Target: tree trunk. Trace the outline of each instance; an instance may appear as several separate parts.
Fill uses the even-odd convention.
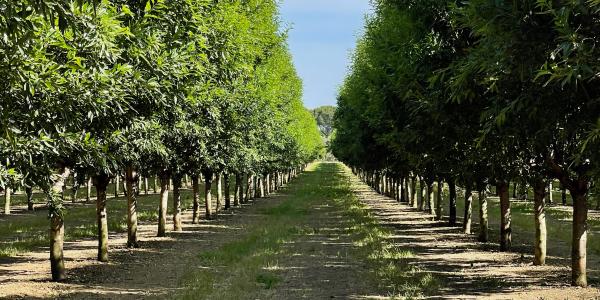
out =
[[[118,173],[117,176],[115,178],[115,194],[114,192],[115,198],[119,197],[120,191],[120,186],[119,188],[120,182],[120,177]]]
[[[489,234],[488,233],[489,225],[487,196],[485,190],[485,186],[480,186],[478,191],[479,209],[479,231],[478,240],[481,242],[487,242],[489,238]]]
[[[241,202],[242,202],[243,197],[243,193],[242,189],[243,187],[242,176],[240,173],[236,173],[235,178],[235,184],[234,201],[234,205],[235,207],[239,207]]]
[[[12,191],[10,187],[6,187],[5,190],[5,207],[4,211],[6,215],[10,215],[11,213],[11,195]]]
[[[436,220],[442,220],[442,201],[443,187],[443,183],[440,179],[437,184],[436,206]]]
[[[28,207],[28,211],[34,211],[33,193],[33,188],[31,187],[26,187],[25,189],[27,200]]]
[[[429,183],[427,183],[427,199],[428,213],[432,215],[436,214],[435,213],[434,208],[435,208],[434,197],[434,193],[433,182]]]
[[[90,202],[91,201],[92,187],[93,183],[91,178],[92,177],[88,178],[86,185],[86,202]]]
[[[472,214],[472,202],[473,198],[472,189],[470,184],[466,184],[465,196],[465,200],[463,224],[463,230],[465,234],[471,234]]]
[[[253,181],[252,176],[251,174],[247,174],[246,179],[246,191],[244,199],[244,203],[248,203],[251,198],[252,197],[254,192],[252,189],[252,185]]]
[[[548,196],[547,200],[548,204],[553,204],[553,185],[551,179],[548,185]]]
[[[157,237],[166,237],[166,228],[167,212],[169,193],[169,187],[170,177],[167,173],[160,174],[160,185],[161,187],[160,194],[159,211],[158,230]]]
[[[126,181],[124,180],[121,182],[123,190],[123,194],[126,198],[129,192],[135,192],[132,190],[128,190],[127,188]]]
[[[499,193],[500,201],[501,218],[500,239],[500,251],[510,251],[512,243],[511,230],[511,214],[510,207],[509,190],[509,186],[507,182],[499,182],[497,185],[497,189]]]
[[[518,184],[515,182],[514,181],[513,190],[512,198],[515,199],[517,198],[517,194]]]
[[[586,182],[577,182],[577,187],[570,189],[573,202],[573,207],[572,256],[571,260],[572,266],[572,285],[576,286],[585,287],[587,286],[586,264],[587,262],[587,219],[588,210],[587,205],[587,191],[588,187]]]
[[[144,194],[147,195],[149,194],[148,189],[149,191],[148,186],[148,178],[146,177],[144,177]]]
[[[534,193],[534,207],[535,229],[534,256],[534,265],[544,265],[546,257],[546,247],[547,235],[546,231],[545,208],[544,196],[545,196],[546,185],[543,180],[539,180],[533,183]]]
[[[225,206],[225,210],[227,210],[231,208],[230,188],[229,174],[225,172],[224,177],[224,188]]]
[[[410,199],[410,206],[414,208],[418,207],[417,206],[417,202],[415,200],[416,190],[417,192],[416,185],[416,177],[412,175],[411,180]]]
[[[403,186],[402,184],[403,180],[401,177],[395,179],[395,186],[394,191],[395,197],[397,202],[402,202],[403,194]]]
[[[266,189],[265,187],[266,192],[266,195],[270,195],[272,189],[271,184],[270,178],[270,174],[266,174],[265,179],[265,183]]]
[[[52,213],[50,217],[50,253],[51,273],[53,281],[62,281],[66,279],[66,272],[64,264],[63,246],[64,242],[64,222],[63,215],[58,213]],[[71,172],[67,167],[62,167],[57,174],[53,176],[52,188],[50,192],[50,196],[55,202],[57,197],[62,197],[62,191],[66,180]],[[62,198],[57,199],[61,203],[65,200]]]
[[[409,179],[407,176],[404,181],[404,187],[405,187],[404,191],[405,203],[410,203],[410,196],[413,192],[413,190],[411,190],[409,183]]]
[[[72,176],[73,180],[72,190],[71,197],[72,203],[75,203],[77,199],[79,187],[79,183],[77,181],[77,174],[75,174]]]
[[[158,181],[157,176],[154,176],[153,192],[155,194],[157,194],[158,190]]]
[[[205,178],[205,214],[207,219],[212,219],[213,215],[212,210],[212,178],[213,174],[211,173],[206,173],[208,174],[204,174]]]
[[[449,193],[449,225],[452,226],[456,226],[456,218],[457,220],[456,213],[456,185],[453,179],[449,180],[448,179]]]
[[[217,212],[221,210],[222,206],[222,178],[221,173],[217,173],[215,176],[216,184],[216,210]]]
[[[255,175],[252,177],[253,181],[253,185],[254,197],[252,198],[260,198],[260,186],[259,188],[260,183],[259,176],[257,175]]]
[[[137,229],[138,224],[137,215],[137,201],[135,193],[129,192],[128,194],[127,192],[128,208],[127,222],[128,226],[128,233],[127,248],[138,248]],[[127,190],[132,191],[136,180],[138,180],[138,175],[132,166],[126,169],[126,176]]]
[[[259,194],[259,198],[263,198],[265,197],[265,193],[264,176],[263,178],[262,176],[257,178],[259,186],[259,190],[260,190]]]
[[[417,193],[417,206],[419,211],[423,211],[424,209],[423,193],[425,186],[423,180],[424,179],[419,179],[419,185]]]
[[[192,223],[195,224],[199,223],[200,208],[199,199],[199,179],[197,175],[192,175],[191,178],[192,182],[193,200],[193,214]]]
[[[181,210],[181,194],[182,180],[182,176],[177,174],[178,175],[173,176],[173,227],[175,232],[178,232],[182,231]]]
[[[97,259],[101,262],[108,262],[108,236],[107,213],[106,204],[107,206],[107,188],[110,182],[109,176],[105,174],[100,174],[95,176],[95,183],[97,195],[97,199],[96,202],[97,206],[97,210],[98,242],[98,254]]]

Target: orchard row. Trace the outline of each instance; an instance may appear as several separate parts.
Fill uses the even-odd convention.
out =
[[[367,21],[365,35],[359,40],[352,67],[339,94],[339,106],[335,118],[336,133],[332,145],[335,156],[349,165],[377,190],[386,181],[406,201],[413,200],[403,190],[415,192],[415,181],[420,181],[418,195],[426,188],[426,199],[417,201],[419,206],[426,205],[431,213],[441,218],[441,211],[434,208],[432,192],[434,182],[449,186],[449,221],[456,223],[456,185],[463,187],[466,195],[464,231],[470,233],[472,192],[478,192],[482,202],[480,240],[487,241],[487,219],[486,192],[492,185],[499,195],[501,207],[500,249],[508,251],[511,245],[509,182],[517,182],[534,190],[535,219],[534,264],[545,265],[547,237],[544,200],[547,187],[554,181],[560,182],[561,188],[568,191],[573,201],[572,252],[572,285],[587,286],[586,265],[587,219],[590,189],[599,178],[600,110],[600,47],[600,1],[561,1],[529,0],[523,1],[455,0],[405,1],[375,0],[375,12]]]
[[[158,177],[162,188],[158,235],[164,235],[169,181],[173,184],[175,230],[181,230],[180,188],[182,179],[189,174],[196,185],[201,174],[207,186],[206,204],[210,204],[210,184],[216,174],[235,179],[239,195],[249,194],[249,182],[259,180],[263,189],[278,185],[308,162],[322,155],[323,146],[314,117],[302,106],[302,83],[297,75],[287,48],[285,30],[280,25],[277,2],[272,0],[197,1],[64,0],[0,1],[0,177],[0,185],[7,195],[16,188],[40,189],[47,195],[50,223],[50,260],[53,280],[65,280],[63,251],[64,227],[63,186],[71,175],[80,186],[90,180],[97,191],[98,260],[108,261],[107,187],[114,178],[123,174],[128,191],[133,191],[141,178]],[[128,192],[128,246],[137,247],[136,193]],[[207,207],[209,217],[213,210]]]

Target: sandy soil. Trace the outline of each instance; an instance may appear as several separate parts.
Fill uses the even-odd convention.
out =
[[[154,224],[140,224],[139,229],[140,249],[126,249],[126,234],[111,234],[109,238],[110,252],[110,263],[104,264],[96,261],[96,240],[82,240],[65,244],[65,256],[68,280],[61,283],[49,282],[48,252],[28,253],[12,259],[0,261],[0,298],[21,299],[51,298],[86,299],[114,299],[167,298],[179,287],[182,276],[190,269],[200,252],[213,249],[235,239],[244,223],[252,222],[253,212],[262,207],[276,204],[278,201],[259,200],[255,205],[246,205],[221,214],[216,220],[204,220],[198,225],[191,224],[191,211],[184,212],[183,216],[184,228],[183,232],[169,232],[166,238],[155,238],[156,229]],[[173,223],[169,223],[167,228],[171,228]]]
[[[430,298],[445,299],[600,299],[600,290],[595,287],[583,289],[569,286],[570,278],[569,258],[548,257],[546,266],[532,266],[531,248],[517,246],[511,253],[500,252],[496,243],[477,243],[475,235],[463,235],[460,228],[448,227],[446,223],[434,221],[430,215],[416,210],[387,197],[378,194],[354,177],[353,184],[356,193],[382,225],[388,227],[394,234],[389,238],[397,248],[411,250],[415,255],[412,262],[433,275],[441,282],[443,287],[438,294]],[[600,265],[594,263],[588,266],[588,270],[597,273]]]

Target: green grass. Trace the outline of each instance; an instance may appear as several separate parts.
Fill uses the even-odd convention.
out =
[[[45,209],[21,215],[7,216],[0,216],[0,258],[13,257],[29,251],[38,251],[49,245],[48,231],[49,221]],[[66,207],[65,216],[65,241],[73,241],[81,239],[96,237],[97,231],[95,202],[87,204],[80,204]],[[126,198],[120,197],[118,198],[109,198],[107,206],[109,233],[122,233],[127,231],[126,215],[127,209]],[[139,195],[138,200],[138,221],[143,222],[158,222],[158,210],[159,196],[155,194],[149,195]],[[187,209],[191,208],[193,200],[191,190],[182,189],[182,208]],[[26,203],[25,195],[15,195],[12,199],[17,199],[16,203]],[[172,215],[172,197],[168,203],[168,213]],[[43,202],[43,195],[36,194],[37,203]],[[80,192],[78,196],[86,196]],[[109,196],[113,193],[109,192]],[[66,203],[70,203],[69,199]]]
[[[548,255],[569,259],[571,254],[572,219],[573,215],[569,207],[556,205],[552,206],[546,206],[546,222],[548,241]],[[513,245],[526,245],[532,249],[530,254],[533,254],[533,242],[535,235],[535,224],[533,206],[533,202],[515,201],[511,201],[511,219]],[[600,219],[591,217],[588,218],[588,237],[587,242],[588,256],[588,260],[592,259],[597,261],[600,257]],[[490,241],[495,242],[499,240],[500,216],[500,203],[498,197],[488,197],[488,212],[490,232]],[[464,198],[460,192],[457,203],[457,215],[460,222],[464,214]],[[476,194],[473,198],[473,222],[479,222],[479,202]],[[588,265],[588,272],[597,274],[597,269],[592,265]],[[447,214],[447,195],[444,196],[444,214]],[[472,232],[477,233],[479,229],[478,225],[474,224],[472,228]],[[557,198],[554,198],[556,204]],[[594,277],[598,276],[589,274]]]
[[[285,200],[275,206],[261,209],[258,218],[244,227],[239,238],[216,249],[198,254],[198,264],[183,280],[183,291],[178,297],[182,299],[262,299],[273,297],[273,291],[283,279],[277,271],[279,267],[278,262],[294,254],[281,245],[306,235],[316,234],[321,229],[311,227],[307,221],[318,214],[331,213],[342,216],[336,228],[344,228],[354,242],[356,250],[350,251],[351,259],[365,262],[370,270],[365,272],[364,279],[374,286],[380,285],[380,290],[385,290],[398,297],[417,297],[435,292],[440,284],[436,279],[408,262],[413,255],[410,251],[394,248],[387,238],[390,233],[379,225],[376,219],[370,215],[352,191],[348,171],[341,164],[318,164],[316,168],[304,174],[285,190]]]
[[[296,238],[305,231],[302,227],[303,222],[309,214],[308,208],[312,205],[322,201],[321,197],[314,197],[311,189],[316,186],[318,177],[309,175],[302,175],[294,185],[286,192],[288,195],[286,201],[272,207],[268,207],[258,210],[258,218],[240,230],[244,233],[237,240],[226,244],[214,250],[198,254],[200,268],[190,273],[183,279],[184,291],[180,293],[179,298],[184,299],[220,299],[263,298],[270,294],[282,279],[276,274],[277,264],[277,258],[282,252],[282,246],[285,242]]]
[[[440,283],[435,277],[421,269],[417,266],[409,263],[414,255],[411,251],[395,247],[389,239],[391,232],[381,226],[376,218],[371,215],[364,205],[351,190],[350,184],[348,180],[348,170],[344,170],[341,165],[334,165],[338,170],[338,174],[345,193],[335,198],[336,207],[342,211],[346,217],[344,225],[355,240],[355,244],[358,248],[356,255],[358,259],[366,260],[371,268],[370,280],[380,285],[382,289],[388,290],[393,298],[418,298],[426,295],[435,294],[440,287]],[[347,172],[342,175],[342,171]]]

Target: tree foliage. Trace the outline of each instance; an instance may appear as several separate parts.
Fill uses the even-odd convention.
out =
[[[491,184],[502,188],[511,181],[525,181],[541,187],[550,180],[558,180],[571,191],[574,199],[573,250],[573,284],[585,285],[585,244],[588,188],[599,170],[597,162],[600,86],[596,48],[600,4],[596,1],[492,1],[482,0],[460,1],[435,0],[427,1],[396,1],[374,0],[375,12],[368,19],[364,36],[359,39],[350,71],[339,93],[338,107],[334,120],[336,135],[331,147],[336,157],[362,172],[386,174],[400,179],[417,176],[427,182],[442,180],[467,187]]]

